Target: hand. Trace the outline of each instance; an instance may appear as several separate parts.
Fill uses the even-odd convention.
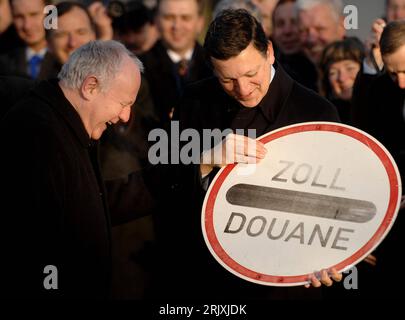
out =
[[[371,31],[372,33],[371,38],[367,41],[367,45],[369,49],[369,55],[366,60],[369,65],[372,65],[370,56],[372,56],[377,64],[380,70],[383,68],[383,63],[382,56],[380,50],[379,42],[381,38],[382,33],[386,25],[385,21],[382,19],[376,19],[373,24],[372,27]]]
[[[201,160],[201,172],[203,176],[207,175],[214,167],[222,167],[228,164],[239,163],[245,163],[249,164],[258,163],[265,157],[267,151],[263,143],[245,136],[231,133],[226,136],[222,141],[213,148],[202,153]]]
[[[369,255],[363,260],[367,263],[374,267],[375,265],[376,267],[377,262],[377,258],[373,255],[371,254]]]
[[[332,285],[334,281],[339,283],[342,279],[342,273],[338,273],[335,268],[332,268],[329,273],[329,275],[326,269],[322,269],[319,273],[320,275],[320,279],[318,279],[314,273],[310,277],[311,283],[306,284],[305,287],[308,288],[312,285],[314,287],[320,287],[322,284],[328,287]]]
[[[91,4],[88,8],[90,14],[96,26],[97,30],[98,40],[111,40],[113,37],[112,20],[108,15],[106,9],[102,3],[97,1]]]
[[[385,21],[382,19],[377,19],[373,22],[371,31],[372,33],[372,44],[377,47],[379,48],[379,44],[381,37],[381,36],[386,25]]]

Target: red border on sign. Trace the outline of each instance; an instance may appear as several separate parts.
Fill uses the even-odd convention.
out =
[[[388,207],[383,221],[371,239],[361,248],[351,256],[339,263],[328,268],[335,268],[338,270],[342,270],[346,267],[354,264],[379,242],[386,233],[387,229],[391,224],[395,214],[398,201],[398,182],[397,172],[390,158],[384,149],[374,140],[360,132],[339,124],[313,123],[293,126],[271,133],[258,140],[265,144],[276,139],[295,133],[311,131],[324,131],[337,132],[348,136],[359,141],[364,144],[376,154],[385,168],[388,175],[390,186],[390,194]],[[259,273],[249,269],[241,265],[230,257],[221,246],[215,233],[213,222],[213,211],[216,198],[219,191],[223,183],[232,170],[235,168],[236,164],[226,166],[216,180],[208,196],[205,209],[205,226],[206,236],[212,249],[220,260],[237,273],[253,280],[273,284],[289,284],[307,282],[309,274],[293,276],[275,276]]]

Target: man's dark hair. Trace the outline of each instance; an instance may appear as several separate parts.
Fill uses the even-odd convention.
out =
[[[388,23],[383,32],[381,36],[380,43],[380,48],[382,56],[389,55],[394,53],[401,47],[405,44],[405,20],[399,20]]]
[[[238,55],[252,43],[255,48],[264,56],[266,56],[268,45],[268,39],[267,39],[262,26],[258,21],[244,9],[228,9],[221,12],[210,25],[205,38],[204,47],[207,61],[211,66],[211,57],[220,60],[227,60]]]
[[[60,2],[56,5],[57,13],[58,18],[71,11],[75,8],[78,8],[84,11],[89,20],[91,27],[94,32],[96,32],[96,28],[92,18],[88,10],[85,6],[77,2],[64,1]],[[52,29],[46,29],[46,37],[48,40],[52,33]]]

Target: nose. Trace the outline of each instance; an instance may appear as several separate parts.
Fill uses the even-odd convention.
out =
[[[317,41],[319,37],[318,33],[314,28],[310,28],[307,35],[306,40],[305,42],[311,44],[315,44]]]
[[[172,21],[172,29],[175,30],[179,28],[180,19],[178,17],[174,17]]]
[[[236,82],[235,87],[235,89],[238,95],[244,97],[242,96],[247,96],[250,92],[250,87],[249,82],[245,79],[238,79],[234,82]]]
[[[73,49],[77,47],[77,39],[75,35],[71,33],[69,33],[68,38],[68,44],[69,48],[73,48]]]
[[[398,86],[402,89],[405,89],[405,74],[403,73],[399,73],[397,77],[397,82]]]
[[[288,35],[292,33],[293,33],[293,27],[291,23],[286,23],[283,28],[282,31],[282,32],[284,35]]]
[[[346,72],[344,71],[339,71],[338,77],[338,81],[341,83],[344,83],[348,78],[348,76]]]
[[[32,22],[30,18],[28,17],[29,18],[24,18],[23,22],[23,26],[24,30],[30,30],[32,25]]]
[[[119,115],[120,120],[123,122],[128,122],[130,117],[131,111],[131,106],[130,106],[123,108],[123,109]]]

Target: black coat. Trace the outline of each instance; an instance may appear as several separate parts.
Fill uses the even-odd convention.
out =
[[[15,29],[14,24],[12,24],[2,33],[0,33],[0,55],[4,54],[13,49],[19,47],[24,46],[23,42],[19,37],[16,30]]]
[[[353,125],[369,133],[379,140],[390,152],[396,161],[400,171],[403,182],[405,178],[405,121],[404,116],[405,90],[400,89],[397,84],[393,82],[388,73],[385,73],[375,76],[360,74],[356,80],[353,95],[353,109],[352,113],[353,117]]]
[[[399,88],[397,84],[393,82],[388,73],[381,74],[372,76],[359,73],[353,92],[353,125],[369,133],[382,143],[392,155],[398,166],[400,172],[403,186],[405,176],[405,121],[404,116],[405,90]],[[374,297],[387,299],[398,298],[398,289],[404,286],[405,282],[403,277],[399,277],[394,281],[388,281],[386,275],[392,273],[398,266],[398,261],[400,254],[397,249],[402,247],[404,243],[405,210],[401,210],[398,214],[395,223],[387,236],[379,246],[374,254],[377,258],[377,264],[376,268],[377,276],[374,276],[372,285]],[[404,187],[402,187],[402,192],[404,195]]]
[[[155,105],[159,113],[159,117],[163,123],[169,120],[168,115],[172,109],[178,106],[181,97],[183,86],[202,79],[212,75],[211,71],[204,60],[203,49],[198,43],[196,43],[188,71],[184,83],[179,83],[179,79],[176,75],[176,67],[168,55],[166,49],[160,40],[150,50],[140,58],[144,64],[145,70],[145,75],[148,81],[150,87],[150,91]]]
[[[201,186],[201,178],[198,165],[172,165],[167,168],[169,172],[167,182],[166,191],[160,193],[164,195],[157,226],[158,234],[163,238],[162,242],[166,246],[161,255],[171,262],[165,265],[166,268],[174,267],[170,278],[176,279],[176,285],[166,285],[171,296],[177,294],[185,298],[200,298],[204,299],[221,298],[246,298],[250,299],[268,296],[269,290],[265,287],[251,284],[232,275],[223,269],[210,254],[204,242],[201,229],[201,210],[205,192]],[[261,104],[255,108],[259,115],[259,120],[246,125],[241,124],[243,129],[257,129],[257,136],[275,129],[300,122],[315,121],[339,121],[336,108],[325,99],[291,79],[282,68],[278,67],[274,78],[266,95],[263,99]],[[175,113],[175,118],[180,120],[180,129],[192,128],[201,133],[203,129],[212,129],[217,128],[223,130],[227,128],[237,129],[237,116],[247,110],[224,92],[220,84],[216,78],[211,78],[191,85],[186,91],[179,109]],[[290,290],[283,290],[282,295],[289,295]]]
[[[30,78],[29,74],[27,73],[28,63],[26,59],[26,47],[22,46],[13,49],[0,56],[0,75],[9,76],[16,76]],[[53,74],[48,70],[50,69],[54,70],[53,65],[56,63],[55,60],[49,52],[47,52],[42,60],[38,76],[40,80],[41,79],[47,79],[44,73],[46,70],[46,75]],[[44,74],[42,77],[41,74]]]
[[[111,262],[110,237],[110,222],[104,197],[104,189],[97,161],[97,144],[91,141],[77,112],[64,96],[56,81],[46,81],[39,84],[26,99],[19,102],[0,122],[0,136],[3,153],[0,160],[2,192],[0,198],[2,218],[1,225],[1,247],[2,257],[1,272],[3,293],[9,296],[46,297],[104,298],[108,296],[110,285]],[[44,269],[47,265],[55,265],[58,270],[58,290],[45,290],[43,284],[45,278]]]
[[[36,83],[34,80],[29,79],[20,77],[10,76],[0,76],[0,102],[1,100],[0,109],[0,119],[10,110],[12,106],[25,96],[29,91]]]

